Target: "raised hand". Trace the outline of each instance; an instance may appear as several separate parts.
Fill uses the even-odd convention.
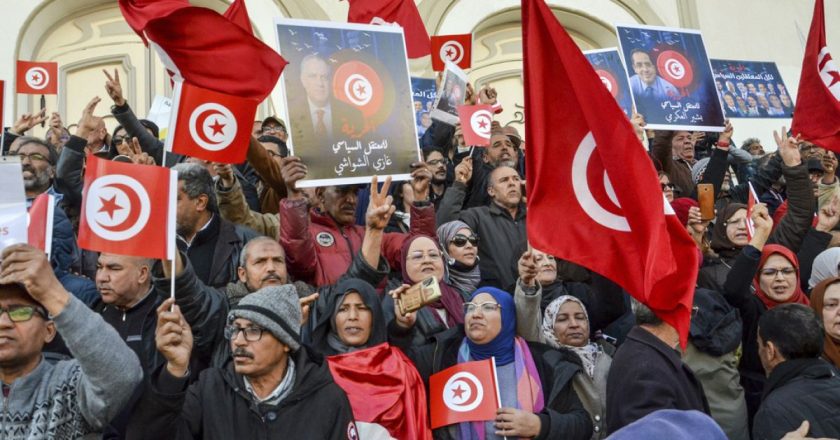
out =
[[[231,188],[235,182],[235,178],[233,168],[230,164],[218,163],[213,164],[216,174],[219,176],[222,187],[227,188]]]
[[[534,254],[532,250],[524,252],[518,261],[518,271],[520,279],[524,285],[531,287],[535,287],[535,280],[537,276],[538,269]]]
[[[394,299],[395,321],[398,326],[404,329],[410,329],[416,324],[416,312],[412,312],[402,315],[401,311],[399,307],[398,300],[404,292],[411,287],[407,284],[403,284],[396,289],[389,292],[389,295]]]
[[[635,133],[640,142],[644,143],[644,127],[647,126],[643,115],[639,113],[633,113],[632,117],[630,121],[634,128]]]
[[[155,165],[154,158],[143,152],[137,137],[133,137],[130,142],[125,138],[121,143],[116,145],[117,152],[121,155],[125,155],[131,159],[133,163],[145,165]]]
[[[801,136],[792,137],[787,135],[787,128],[783,126],[780,134],[774,130],[773,132],[775,141],[778,147],[778,151],[785,165],[789,167],[797,166],[801,164],[802,160],[799,148],[799,144],[801,141]]]
[[[836,194],[832,198],[829,203],[821,207],[818,214],[818,222],[815,228],[817,231],[828,232],[834,229],[840,219],[840,195]]]
[[[393,204],[393,198],[388,194],[391,183],[391,176],[387,177],[381,189],[378,189],[378,176],[373,176],[371,183],[371,190],[370,199],[366,214],[366,225],[368,229],[384,230],[396,208]]]
[[[734,134],[734,129],[729,119],[725,119],[725,126],[724,131],[720,134],[718,142],[718,148],[728,149],[730,145],[732,136],[733,132]],[[724,147],[723,145],[727,145]]]
[[[306,325],[309,319],[311,311],[312,304],[319,298],[320,294],[316,292],[304,297],[299,299],[299,304],[301,308],[302,317],[301,326],[302,327]]]
[[[489,85],[485,85],[480,89],[478,99],[480,104],[492,105],[496,104],[498,95],[496,89],[488,86]]]
[[[473,166],[472,157],[467,157],[462,160],[455,169],[455,180],[465,185],[467,185],[471,179]]]
[[[281,174],[286,186],[288,195],[290,199],[295,199],[303,197],[302,191],[296,187],[296,183],[306,177],[307,171],[307,167],[298,156],[290,156],[281,159]]]
[[[94,97],[84,108],[76,130],[76,136],[84,139],[88,139],[89,135],[98,129],[100,118],[94,117],[93,113],[96,107],[101,100],[99,97]]]
[[[27,131],[46,120],[46,109],[42,109],[36,113],[23,113],[14,124],[11,130],[12,134],[23,135]]]
[[[182,377],[186,375],[193,346],[193,335],[189,326],[172,298],[168,298],[157,309],[158,320],[155,335],[156,348],[164,357],[167,361],[166,367],[169,373],[175,377]]]
[[[432,173],[424,162],[418,162],[411,165],[413,169],[411,176],[412,178],[411,185],[414,192],[414,197],[416,201],[426,201],[429,197],[429,189],[432,178]]]
[[[117,106],[123,106],[126,102],[123,95],[123,92],[120,81],[119,73],[118,69],[114,69],[114,75],[112,76],[103,68],[103,72],[107,78],[105,85],[105,88],[107,93]]]
[[[54,274],[53,269],[46,254],[41,250],[25,244],[15,244],[5,248],[0,255],[0,284],[20,284],[26,289],[30,296],[46,308],[49,313],[53,315],[59,314],[70,300],[69,294],[62,286]]]
[[[773,226],[773,220],[769,213],[766,205],[762,203],[757,203],[753,208],[751,217],[754,227],[754,233],[750,244],[757,249],[761,250],[771,234]]]

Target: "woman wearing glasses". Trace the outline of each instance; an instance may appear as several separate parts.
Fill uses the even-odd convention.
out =
[[[812,290],[810,298],[810,304],[823,324],[825,333],[822,358],[826,361],[830,363],[836,368],[840,369],[840,277],[833,277],[825,280],[820,283]]]
[[[414,335],[414,345],[421,345],[429,342],[434,335],[463,323],[463,307],[464,299],[459,291],[449,283],[446,277],[443,253],[435,240],[430,237],[422,235],[416,235],[408,238],[404,241],[401,249],[402,261],[402,273],[401,280],[390,280],[388,290],[394,290],[400,294],[413,285],[433,276],[437,279],[442,294],[440,300],[424,307],[418,311],[416,331]],[[383,301],[383,311],[389,323],[394,320],[394,299],[390,296],[384,296]]]
[[[465,299],[477,288],[480,280],[480,275],[478,251],[479,237],[466,223],[458,220],[443,224],[437,229],[438,241],[442,249],[447,267],[449,282],[458,290]]]
[[[427,383],[430,376],[456,364],[494,358],[497,370],[497,377],[501,407],[493,420],[454,424],[435,429],[435,439],[471,439],[532,438],[540,439],[557,438],[580,440],[589,439],[592,429],[590,418],[572,387],[572,379],[581,369],[579,360],[568,350],[552,350],[542,344],[528,342],[516,335],[516,312],[512,296],[507,292],[491,287],[484,287],[475,291],[464,305],[464,326],[459,326],[437,337],[433,343],[419,347],[408,344],[417,319],[414,312],[403,316],[398,313],[395,321],[389,328],[394,342],[402,338],[406,343],[402,345]]]

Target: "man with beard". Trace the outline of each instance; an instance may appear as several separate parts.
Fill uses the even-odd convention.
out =
[[[488,181],[490,173],[499,166],[509,166],[519,171],[520,153],[517,148],[518,134],[508,134],[499,127],[494,127],[491,133],[490,144],[487,148],[475,148],[471,159],[479,161],[480,165],[473,169],[471,178],[466,182],[467,193],[463,209],[488,205],[492,202],[488,194]],[[520,172],[520,179],[524,176]],[[437,224],[443,224],[439,220]]]
[[[431,187],[429,194],[430,201],[434,204],[436,211],[439,206],[447,186],[447,178],[449,173],[448,164],[442,151],[436,148],[424,150],[424,160],[432,174]]]

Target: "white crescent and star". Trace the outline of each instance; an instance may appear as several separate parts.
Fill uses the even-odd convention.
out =
[[[449,60],[456,64],[460,63],[464,56],[464,49],[460,42],[456,40],[449,40],[442,45],[439,52],[439,56],[441,60]]]
[[[237,124],[236,119],[232,112],[226,107],[218,103],[212,102],[208,102],[200,105],[194,109],[190,116],[189,123],[189,127],[192,138],[201,148],[210,151],[217,151],[225,149],[232,143],[236,136],[237,130]]]
[[[461,371],[455,374],[448,379],[443,388],[443,400],[445,405],[451,410],[458,412],[466,412],[471,411],[478,407],[482,402],[484,395],[484,390],[480,382],[476,376],[468,372]]]
[[[355,73],[348,76],[344,84],[344,92],[348,99],[356,106],[363,106],[368,104],[373,97],[374,90],[371,83],[365,76]]]
[[[824,83],[836,100],[840,101],[840,71],[834,62],[830,53],[827,47],[823,47],[818,56],[818,68],[820,76]]]
[[[32,89],[39,90],[46,88],[49,84],[50,78],[48,71],[44,68],[39,66],[33,66],[28,69],[24,75],[26,84]]]
[[[135,179],[125,175],[113,174],[100,177],[93,181],[86,194],[85,217],[88,225],[95,234],[109,241],[123,241],[132,238],[144,228],[149,220],[151,207],[150,199],[142,184]]]

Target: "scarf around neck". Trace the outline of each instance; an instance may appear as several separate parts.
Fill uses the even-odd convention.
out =
[[[590,378],[594,378],[595,365],[598,357],[602,352],[601,348],[597,344],[590,342],[582,347],[571,346],[560,343],[554,332],[554,323],[562,305],[569,301],[576,302],[581,308],[588,322],[588,315],[584,304],[578,299],[569,295],[563,295],[552,301],[545,310],[541,328],[542,334],[546,344],[554,348],[558,348],[563,347],[575,352],[581,360],[585,372]]]

